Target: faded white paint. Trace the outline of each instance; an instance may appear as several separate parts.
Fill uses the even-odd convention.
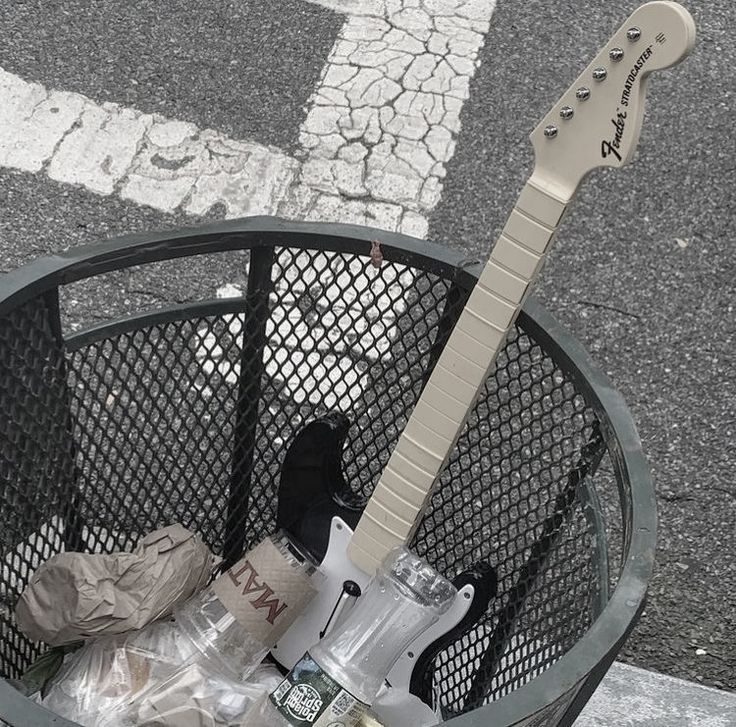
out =
[[[195,125],[139,112],[110,103],[100,105],[79,94],[51,91],[0,69],[0,165],[28,172],[45,171],[55,181],[82,186],[99,195],[119,193],[122,198],[169,213],[180,207],[191,214],[203,214],[216,204],[222,204],[228,217],[275,213],[296,173],[298,162],[278,150],[251,142],[236,141],[210,130],[199,130]]]
[[[329,57],[299,136],[306,158],[284,209],[285,215],[309,219],[333,219],[336,212],[342,219],[425,237],[428,229],[427,216],[440,200],[446,164],[453,155],[462,106],[469,94],[469,82],[477,67],[478,57],[495,5],[495,0],[370,0],[309,0],[348,15]],[[383,215],[376,214],[375,204],[383,203]]]
[[[78,120],[88,100],[78,94],[55,92],[50,93],[39,84],[28,83],[16,76],[0,69],[0,166],[14,168],[29,172],[39,172],[51,158],[59,142]]]
[[[145,137],[121,190],[121,196],[140,204],[153,206],[167,212],[181,206],[187,213],[199,215],[206,213],[214,204],[223,204],[227,218],[264,214],[274,214],[296,172],[297,162],[278,150],[251,142],[237,142],[211,130],[200,131],[194,125],[165,119],[156,121]]]
[[[422,238],[427,232],[427,216],[440,200],[446,164],[452,156],[460,123],[460,114],[496,0],[310,0],[347,16],[319,80],[298,135],[303,151],[295,160],[279,150],[248,141],[232,140],[213,130],[201,130],[192,124],[107,103],[101,105],[79,94],[51,91],[0,69],[0,165],[34,173],[44,170],[55,181],[80,185],[100,195],[118,194],[125,199],[166,212],[180,209],[201,216],[216,204],[222,205],[228,217],[265,214],[324,221],[343,221],[402,231]]]
[[[51,158],[48,168],[48,176],[56,181],[82,185],[101,195],[109,195],[126,175],[148,130],[153,123],[153,117],[109,103],[100,106],[87,101],[84,106],[81,114],[61,141]]]

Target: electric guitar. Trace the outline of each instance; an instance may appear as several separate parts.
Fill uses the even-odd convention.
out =
[[[388,551],[411,540],[469,413],[544,262],[553,237],[582,179],[597,166],[621,167],[633,158],[643,119],[647,76],[652,72],[679,63],[693,47],[696,27],[690,14],[676,2],[658,1],[646,3],[634,12],[530,134],[537,161],[481,275],[367,504],[357,499],[344,480],[340,466],[340,414],[319,424],[339,432],[320,445],[318,426],[305,435],[284,463],[277,522],[320,561],[325,578],[319,592],[271,652],[278,662],[289,668],[337,622],[341,609],[359,595]],[[459,591],[453,609],[401,657],[388,679],[395,686],[407,686],[417,658],[434,642],[461,624],[475,601],[476,589],[485,590],[485,598],[495,590],[495,578],[470,579]]]

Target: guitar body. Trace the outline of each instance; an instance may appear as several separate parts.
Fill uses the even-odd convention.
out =
[[[282,469],[276,524],[282,529],[320,564],[320,582],[317,594],[272,651],[272,655],[283,667],[290,669],[339,619],[341,614],[367,585],[372,577],[356,566],[347,555],[348,546],[366,501],[356,497],[347,484],[342,467],[342,451],[350,420],[340,413],[331,413],[308,424],[298,433],[287,451]],[[388,676],[390,685],[409,691],[413,682],[415,694],[426,701],[430,698],[425,679],[412,675],[418,662],[425,671],[439,649],[460,637],[486,610],[495,593],[496,582],[495,571],[486,564],[458,575],[454,580],[458,593],[452,606],[435,625],[420,636],[400,658]]]
[[[282,468],[278,499],[277,526],[284,530],[310,554],[316,562],[321,562],[327,552],[333,518],[337,518],[354,530],[367,501],[352,494],[343,473],[342,460],[343,445],[350,425],[348,418],[340,412],[331,412],[326,415],[305,425],[297,434],[286,454]]]

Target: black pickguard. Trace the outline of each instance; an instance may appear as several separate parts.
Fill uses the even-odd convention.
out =
[[[475,588],[473,601],[465,616],[454,628],[430,644],[417,659],[412,674],[409,691],[434,709],[434,694],[433,684],[434,662],[439,653],[454,643],[473,628],[487,612],[491,601],[496,596],[498,583],[496,570],[484,560],[463,571],[454,578],[452,582],[458,590],[470,584]]]
[[[307,424],[296,434],[286,454],[281,474],[277,515],[277,525],[284,530],[319,562],[323,559],[328,547],[331,520],[337,514],[354,530],[368,500],[355,495],[347,484],[342,465],[343,446],[350,424],[348,418],[340,412],[332,412]],[[411,678],[410,691],[432,707],[432,681],[433,663],[438,653],[470,630],[487,611],[491,600],[496,596],[497,582],[496,571],[488,563],[479,563],[457,575],[452,581],[458,589],[468,584],[474,585],[475,595],[467,614],[455,628],[431,644],[418,659]]]
[[[317,562],[321,562],[327,550],[331,521],[334,516],[339,516],[354,530],[367,501],[356,496],[347,484],[343,471],[342,460],[343,446],[350,424],[348,418],[340,412],[331,412],[307,424],[297,433],[286,454],[282,468],[278,498],[277,525],[294,538]]]

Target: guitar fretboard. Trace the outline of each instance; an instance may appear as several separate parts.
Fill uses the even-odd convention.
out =
[[[348,549],[349,556],[358,567],[372,574],[390,549],[409,540],[469,415],[527,295],[543,264],[554,234],[563,216],[569,200],[545,190],[542,183],[533,175],[526,184],[453,331],[359,522]]]

